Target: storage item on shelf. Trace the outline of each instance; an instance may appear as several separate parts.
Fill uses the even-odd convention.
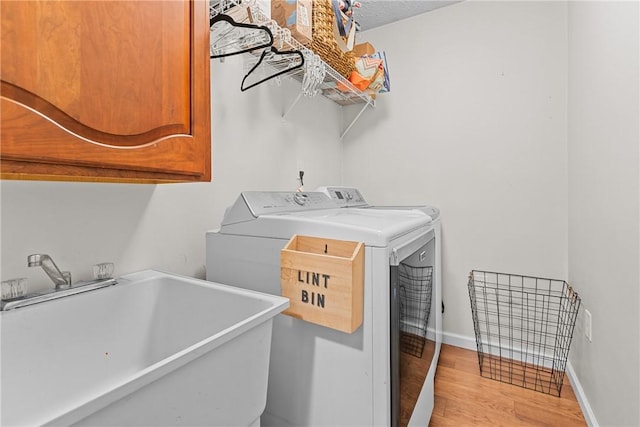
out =
[[[372,94],[390,92],[390,82],[385,52],[377,52],[371,55],[365,55],[358,58],[355,64],[355,70],[349,75],[349,80],[354,86],[360,90]]]
[[[567,359],[581,300],[579,296],[565,281],[509,274],[473,270],[469,275],[468,286],[477,347],[480,370],[482,376],[560,397],[565,374]]]
[[[356,60],[355,65],[356,69],[350,74],[349,79],[359,90],[364,91],[366,90],[378,80],[380,75],[384,76],[384,70],[383,63],[381,59],[368,56],[362,56]]]
[[[375,53],[376,51],[374,47],[371,43],[367,42],[362,42],[364,43],[357,44],[355,45],[353,50],[356,57],[360,57],[366,55],[371,55]]]
[[[355,40],[356,26],[352,14],[347,15],[341,10],[340,1],[336,0],[331,0],[334,13],[334,37],[339,48],[344,52],[352,51],[355,44]]]
[[[355,68],[355,55],[352,51],[344,52],[341,48],[336,39],[334,30],[335,22],[335,16],[332,5],[331,0],[317,0],[314,2],[313,15],[313,39],[309,47],[341,75],[347,78]]]
[[[382,64],[382,72],[378,74],[372,83],[369,87],[369,89],[376,93],[385,93],[390,91],[390,82],[389,71],[387,62],[386,57],[386,53],[383,51],[378,51],[371,55],[371,58],[380,59]]]
[[[280,27],[287,28],[291,31],[292,36],[302,45],[307,46],[311,43],[313,37],[312,28],[312,20],[313,0],[271,0],[271,17]]]

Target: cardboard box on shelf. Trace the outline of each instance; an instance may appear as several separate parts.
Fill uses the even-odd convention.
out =
[[[353,50],[355,54],[356,57],[359,57],[367,55],[373,55],[376,51],[373,45],[367,42],[363,42],[365,43],[356,44]]]
[[[299,42],[304,45],[308,45],[312,40],[312,18],[313,0],[271,0],[271,17],[280,27],[289,29],[293,37]]]

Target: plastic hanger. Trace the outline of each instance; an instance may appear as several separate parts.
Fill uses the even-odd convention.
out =
[[[209,58],[221,58],[229,56],[249,52],[258,49],[262,49],[271,46],[274,41],[272,33],[268,27],[251,24],[239,23],[229,16],[225,14],[218,14],[210,19],[211,42],[210,47],[211,54]]]
[[[302,67],[304,64],[304,57],[301,51],[297,50],[290,50],[281,52],[272,46],[264,51],[261,55],[258,61],[249,71],[242,81],[240,90],[245,91],[268,80]],[[276,72],[255,82],[246,81],[256,77],[256,71],[263,63],[275,68]]]

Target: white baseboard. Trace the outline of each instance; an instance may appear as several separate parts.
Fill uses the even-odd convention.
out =
[[[446,344],[471,350],[477,351],[477,348],[475,338],[456,334],[453,333],[443,332],[443,343]]]
[[[568,377],[581,409],[586,422],[589,427],[600,427],[590,405],[583,389],[575,371],[572,366],[571,362],[569,360],[567,363],[567,369],[566,373]]]
[[[573,368],[570,361],[567,361],[567,370],[566,372],[583,414],[589,427],[600,427],[588,401],[587,397]],[[453,333],[443,332],[443,343],[454,346],[474,351],[477,351],[476,341],[474,337],[465,336]]]

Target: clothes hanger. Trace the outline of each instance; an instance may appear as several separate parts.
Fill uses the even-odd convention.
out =
[[[262,49],[271,46],[274,40],[272,33],[268,27],[236,22],[233,18],[225,14],[218,14],[210,19],[211,42],[210,46],[211,58],[221,58],[229,56],[249,52],[258,49]]]
[[[280,51],[273,46],[269,49],[265,49],[258,61],[249,71],[244,77],[241,84],[241,91],[245,91],[264,82],[296,69],[301,68],[304,64],[304,57],[301,51],[297,50]],[[255,78],[256,71],[263,63],[275,68],[276,72],[266,77],[254,82],[248,82],[247,79],[251,77]],[[246,81],[248,86],[244,85]]]

